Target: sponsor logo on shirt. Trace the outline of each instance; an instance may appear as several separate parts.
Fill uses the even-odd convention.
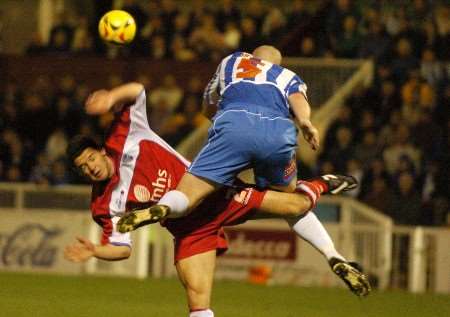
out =
[[[156,202],[167,192],[170,187],[171,189],[171,175],[164,169],[158,169],[157,177],[156,181],[152,182],[151,184],[153,188],[153,192],[152,190],[150,201]]]

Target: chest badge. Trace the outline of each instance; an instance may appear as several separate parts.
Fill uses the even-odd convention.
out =
[[[139,202],[146,202],[150,201],[151,197],[150,191],[145,187],[145,186],[137,184],[139,185],[135,185],[133,189],[134,195]]]

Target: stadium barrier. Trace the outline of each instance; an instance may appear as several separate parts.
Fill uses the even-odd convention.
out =
[[[86,186],[69,186],[53,187],[24,184],[0,183],[0,211],[2,218],[0,225],[0,270],[54,272],[73,274],[101,274],[129,276],[144,278],[149,274],[157,278],[176,275],[173,263],[173,239],[168,231],[157,225],[150,226],[148,231],[141,229],[133,233],[134,244],[132,257],[126,261],[108,262],[92,259],[86,265],[78,266],[63,260],[63,247],[72,242],[77,235],[88,237],[95,242],[99,240],[101,230],[90,218],[89,206],[90,188]],[[323,196],[316,211],[335,242],[337,249],[350,259],[354,259],[362,263],[378,288],[383,289],[391,287],[405,289],[415,292],[427,291],[445,293],[450,293],[450,255],[447,248],[450,243],[450,233],[449,229],[416,227],[393,226],[389,217],[349,197],[335,197]],[[275,219],[248,221],[243,225],[226,229],[230,239],[230,251],[218,260],[217,277],[250,280],[263,271],[267,275],[263,283],[332,286],[343,284],[330,272],[328,265],[321,255],[307,243],[291,232],[284,221]]]

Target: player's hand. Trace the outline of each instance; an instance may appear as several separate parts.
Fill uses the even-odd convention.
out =
[[[94,115],[98,115],[103,114],[108,112],[113,105],[113,101],[112,96],[108,90],[98,90],[89,95],[89,96],[85,103],[85,110],[87,114]]]
[[[95,245],[90,241],[82,237],[77,237],[78,242],[67,246],[64,251],[64,255],[65,259],[73,262],[78,263],[84,262],[91,258],[95,253]]]
[[[302,124],[300,127],[304,138],[309,144],[313,150],[317,150],[319,148],[320,144],[320,139],[318,130],[313,125],[310,121],[304,121],[306,122],[302,122]]]

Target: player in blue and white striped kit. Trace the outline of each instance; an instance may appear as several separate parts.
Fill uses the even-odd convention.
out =
[[[282,54],[273,46],[259,46],[252,54],[241,52],[233,53],[222,60],[214,76],[205,89],[204,98],[204,107],[206,115],[213,117],[207,143],[196,157],[176,189],[165,194],[148,216],[156,221],[163,217],[180,217],[197,205],[203,198],[220,187],[232,185],[238,173],[247,168],[253,168],[255,172],[255,180],[258,187],[270,187],[278,190],[292,192],[297,187],[295,151],[297,146],[297,134],[296,121],[306,139],[313,149],[317,149],[319,145],[319,138],[317,130],[310,121],[310,108],[306,96],[306,84],[293,72],[280,66]]]

